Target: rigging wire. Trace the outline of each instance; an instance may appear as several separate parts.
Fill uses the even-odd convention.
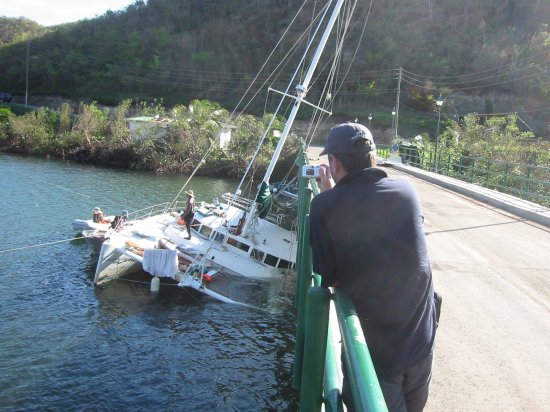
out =
[[[174,198],[166,207],[163,212],[163,213],[167,213],[168,211],[176,206],[178,198],[185,189],[190,181],[194,176],[198,170],[205,162],[205,160],[208,156],[209,155],[213,145],[211,141],[211,144],[205,155],[203,157],[185,182],[184,184]]]
[[[193,171],[177,194],[164,212],[166,212],[176,204],[178,198],[185,189],[192,178],[205,161],[205,160],[214,147],[211,141],[211,144],[207,152]],[[234,109],[233,110],[230,115],[230,119],[233,119],[243,113],[252,102],[253,100],[259,93],[259,90],[251,97],[249,101],[239,113],[239,106],[243,103],[244,99],[254,84],[259,75],[257,75],[250,83],[249,87],[246,90]],[[297,18],[300,12],[306,4],[307,0],[305,0],[300,8],[291,21],[291,22],[258,72],[259,74],[265,68],[286,35],[289,31],[292,24]],[[256,158],[259,152],[261,146],[276,117],[277,116],[273,116],[263,136],[258,144],[257,149],[252,159]],[[250,161],[244,175],[236,191],[236,194],[241,188],[242,182],[244,182],[251,167],[256,162]],[[267,79],[263,84],[262,87],[266,84]],[[279,65],[275,70],[281,66]]]
[[[348,18],[343,18],[344,22],[341,27],[342,34],[336,42],[337,48],[330,72],[334,81],[336,80],[337,68],[340,66],[341,62],[343,47],[344,42],[348,35],[350,26],[351,19],[357,5],[357,1],[355,1],[352,6],[351,3],[346,14]],[[339,94],[354,62],[361,43],[364,37],[369,18],[373,0],[371,0],[369,6],[358,21],[360,21],[366,12],[366,16],[358,42],[346,71],[343,74],[338,86],[334,83],[333,95],[331,96],[330,103],[332,105],[334,101],[334,97]],[[307,145],[311,144],[314,137],[323,117],[322,112],[319,116],[319,120],[314,127],[310,127],[309,132],[309,137],[307,140]],[[325,117],[325,121],[329,118]],[[312,122],[311,126],[313,126],[313,118]],[[321,95],[327,95],[322,93]]]
[[[319,21],[316,27],[312,38],[307,43],[304,53],[285,90],[284,89],[284,94],[281,98],[277,107],[258,144],[254,154],[253,159],[257,157],[260,150],[270,130],[286,99],[285,95],[288,95],[293,83],[295,79],[299,77],[299,74],[305,64],[307,53],[313,45],[313,41],[317,32],[319,31],[321,24],[328,12],[328,4],[319,13],[317,17],[314,21]],[[238,186],[237,191],[238,192],[243,184],[247,177],[253,162],[250,162]],[[310,33],[309,28],[305,33]],[[304,37],[303,33],[300,39]]]
[[[279,46],[288,33],[292,25],[295,21],[307,2],[307,0],[304,1],[298,11],[295,15],[288,26],[283,33],[283,34],[262,66],[258,72],[259,74],[266,67],[268,63],[274,55]],[[253,98],[259,94],[258,90],[249,101],[249,102],[241,111],[242,114],[246,110],[253,100]],[[257,77],[255,77],[250,84],[245,93],[245,96],[252,87]],[[237,107],[243,102],[244,96],[243,96],[237,105],[234,111],[235,112],[237,111]],[[267,83],[267,78],[263,83],[261,87],[264,87]],[[278,65],[275,70],[279,67]]]

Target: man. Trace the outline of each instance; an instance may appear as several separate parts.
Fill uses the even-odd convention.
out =
[[[190,240],[191,238],[191,225],[193,221],[194,215],[195,203],[194,196],[194,192],[191,190],[184,192],[187,196],[187,200],[186,207],[182,215],[182,218],[185,224],[187,231],[188,235],[185,239]]]
[[[375,145],[370,131],[358,123],[345,123],[331,129],[322,155],[328,155],[328,165],[321,165],[320,175],[322,192],[311,201],[311,241],[314,271],[322,276],[322,286],[340,288],[351,298],[356,308],[389,411],[422,411],[427,401],[436,326],[436,318],[432,278],[423,226],[423,217],[418,197],[412,185],[405,180],[391,180],[383,170],[375,168]],[[345,377],[343,395],[349,410],[353,408],[347,380]],[[332,187],[331,176],[336,184]]]

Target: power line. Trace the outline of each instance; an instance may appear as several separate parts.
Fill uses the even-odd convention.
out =
[[[414,77],[419,77],[432,80],[443,79],[454,79],[458,78],[475,76],[486,73],[494,71],[498,71],[504,68],[512,67],[512,63],[506,63],[506,64],[483,70],[475,72],[456,75],[442,76],[424,75],[416,74],[407,70],[403,69],[404,72]],[[541,56],[543,57],[547,57],[548,53],[546,50],[525,57],[517,60],[516,63],[517,64],[524,61],[533,60],[537,57]]]

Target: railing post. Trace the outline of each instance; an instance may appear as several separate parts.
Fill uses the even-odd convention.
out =
[[[300,405],[299,409],[301,412],[320,411],[323,401],[323,382],[329,317],[330,292],[327,288],[319,287],[314,287],[309,290],[306,308],[306,318],[307,320],[305,338],[305,346],[309,349],[304,353],[303,362],[304,365],[301,382]]]
[[[310,280],[311,272],[309,272],[304,276],[300,275],[305,271],[299,267],[303,264],[308,264],[308,262],[304,261],[303,257],[304,252],[310,254],[310,251],[303,251],[310,248],[309,239],[309,213],[312,190],[308,187],[304,187],[301,191],[302,196],[299,199],[299,213],[301,213],[301,218],[299,219],[297,257],[298,257],[297,262],[298,265],[297,270],[298,275],[296,288],[297,292],[296,297],[296,306],[300,306],[300,301],[303,297],[301,292],[303,289],[302,282],[306,279]],[[311,286],[308,281],[307,287]],[[311,266],[310,261],[309,264]]]
[[[527,170],[525,182],[525,186],[524,190],[525,192],[529,192],[529,186],[530,176],[533,168],[531,165],[527,165]]]
[[[313,275],[312,269],[311,248],[309,242],[309,215],[305,215],[303,220],[302,227],[302,231],[299,241],[302,245],[300,253],[297,257],[298,266],[297,271],[296,299],[297,305],[297,323],[296,332],[295,355],[293,369],[293,387],[300,390],[300,385],[302,381],[302,372],[304,351],[306,313],[308,290],[311,286],[312,275]]]
[[[504,175],[503,182],[503,186],[507,187],[509,178],[508,180],[510,165],[510,163],[506,162],[505,165]]]

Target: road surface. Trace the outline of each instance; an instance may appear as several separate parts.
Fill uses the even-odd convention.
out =
[[[431,412],[474,411],[550,411],[550,230],[546,227],[528,222],[520,218],[422,180],[385,168],[392,177],[408,179],[413,182],[419,193],[425,216],[425,225],[436,290],[443,295],[442,313],[436,340],[436,348],[431,391],[426,410]]]

